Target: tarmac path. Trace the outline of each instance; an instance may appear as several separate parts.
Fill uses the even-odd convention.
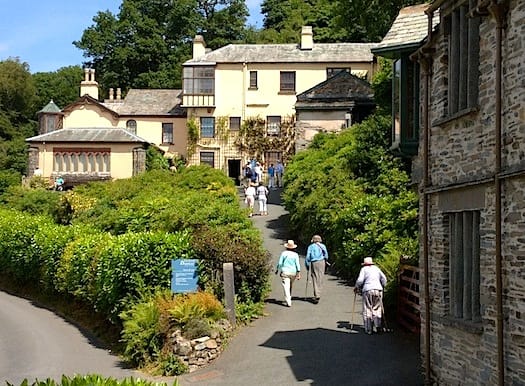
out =
[[[354,313],[352,315],[353,289],[330,274],[325,276],[323,294],[318,305],[305,299],[306,277],[304,270],[304,247],[298,247],[303,271],[302,279],[295,282],[293,303],[291,308],[283,306],[283,293],[279,277],[272,274],[272,290],[266,305],[267,316],[257,320],[249,326],[241,328],[218,359],[205,368],[178,378],[180,386],[203,385],[299,385],[303,384],[323,386],[340,385],[424,385],[423,380],[418,337],[394,328],[394,332],[369,336],[364,334],[360,315],[361,303],[358,296]],[[280,204],[280,190],[270,192],[267,216],[252,216],[255,225],[261,231],[266,249],[271,253],[275,264],[286,240],[291,238],[287,232],[287,213]],[[309,297],[313,296],[310,282]]]
[[[357,300],[354,315],[351,311],[354,296],[352,288],[331,275],[325,275],[323,297],[318,305],[305,300],[306,278],[303,271],[303,278],[295,283],[292,308],[282,306],[283,294],[279,277],[272,274],[272,290],[266,304],[266,316],[239,330],[219,358],[205,368],[177,378],[180,386],[203,385],[302,385],[423,385],[418,337],[397,330],[393,333],[369,336],[363,333],[360,314],[361,302]],[[102,347],[95,338],[51,312],[25,299],[14,297],[0,290],[0,384],[11,383],[17,386],[26,377],[29,381],[51,379],[59,380],[62,374],[99,374],[119,379],[132,376],[172,384],[176,377],[152,378],[133,370],[125,368],[120,360]],[[280,204],[280,190],[270,192],[268,216],[253,216],[253,221],[264,239],[264,245],[271,254],[275,264],[286,240],[291,238],[287,232],[287,214]],[[298,247],[298,253],[304,258],[305,247]],[[308,296],[312,296],[311,284]]]

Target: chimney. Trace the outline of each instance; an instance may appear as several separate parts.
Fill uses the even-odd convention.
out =
[[[301,32],[301,40],[300,49],[303,50],[312,50],[313,48],[313,37],[312,26],[303,26]]]
[[[93,98],[98,100],[99,95],[98,90],[98,84],[95,79],[95,69],[91,69],[85,68],[84,71],[84,79],[80,85],[80,96],[88,95]]]
[[[114,97],[114,90],[115,89],[111,88],[109,90],[109,100],[112,101],[113,101]]]
[[[116,100],[119,101],[121,100],[121,88],[119,88],[121,87],[117,88],[116,95]]]
[[[193,59],[196,59],[205,55],[206,51],[206,47],[204,39],[202,35],[196,35],[193,41]]]

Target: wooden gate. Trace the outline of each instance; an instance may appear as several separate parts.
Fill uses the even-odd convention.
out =
[[[420,268],[408,265],[400,265],[400,268],[398,276],[399,289],[398,290],[398,299],[397,322],[406,329],[414,333],[419,333],[420,329],[420,301],[419,290]]]

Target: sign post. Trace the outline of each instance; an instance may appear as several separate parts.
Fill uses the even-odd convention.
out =
[[[188,293],[197,292],[198,286],[198,259],[175,259],[171,261],[172,272],[171,281],[171,291],[174,293]]]

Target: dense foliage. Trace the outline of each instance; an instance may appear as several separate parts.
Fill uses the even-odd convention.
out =
[[[354,126],[338,135],[330,134],[318,134],[309,148],[297,154],[288,165],[285,178],[288,182],[284,194],[285,205],[290,212],[291,226],[303,241],[307,242],[312,234],[320,234],[327,243],[335,270],[344,277],[355,280],[364,256],[373,256],[387,272],[390,278],[394,280],[400,257],[406,255],[414,257],[417,251],[417,198],[415,193],[407,188],[409,179],[399,160],[388,153],[388,134],[390,130],[390,118],[379,115],[374,115],[362,123]]]
[[[109,377],[104,377],[94,374],[89,375],[76,375],[72,377],[63,376],[59,382],[51,379],[41,380],[37,379],[33,381],[28,381],[26,378],[19,386],[167,386],[167,384],[163,382],[154,382],[131,377],[120,380]],[[175,380],[171,386],[177,386],[178,382]],[[7,382],[6,382],[8,386],[18,386]]]

